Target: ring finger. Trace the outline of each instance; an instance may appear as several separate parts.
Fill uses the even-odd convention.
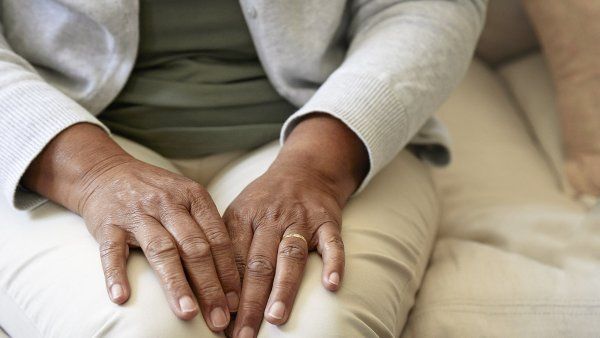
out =
[[[293,305],[305,267],[309,251],[307,239],[308,235],[302,227],[290,227],[285,232],[279,245],[276,272],[272,290],[265,311],[265,317],[268,322],[277,325],[281,325],[287,321]]]

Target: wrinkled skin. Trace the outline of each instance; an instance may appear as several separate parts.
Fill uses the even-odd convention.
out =
[[[280,326],[288,320],[301,279],[309,251],[316,250],[322,255],[324,263],[322,282],[325,288],[333,292],[341,286],[344,269],[343,243],[340,232],[342,207],[369,170],[367,152],[358,137],[337,119],[321,114],[312,114],[297,125],[268,171],[246,187],[231,204],[221,219],[211,198],[202,186],[184,177],[134,159],[126,153],[100,129],[90,124],[75,125],[60,133],[34,161],[23,178],[24,185],[79,214],[85,219],[88,229],[98,242],[109,295],[114,303],[123,304],[132,292],[127,280],[126,261],[130,246],[141,248],[162,285],[172,310],[179,318],[189,320],[201,311],[209,327],[217,333],[229,325],[228,332],[240,337],[255,337],[264,315],[267,321]],[[234,325],[229,313],[237,310],[238,314]]]
[[[121,303],[127,299],[130,290],[126,275],[126,257],[129,246],[137,246],[141,248],[161,282],[169,303],[174,313],[183,319],[193,318],[198,311],[194,290],[207,323],[214,331],[222,330],[229,322],[229,311],[236,311],[237,300],[228,305],[225,294],[236,295],[240,292],[239,276],[235,268],[231,243],[225,227],[212,200],[202,186],[184,177],[136,160],[124,159],[117,161],[113,160],[101,172],[93,174],[94,179],[86,183],[86,193],[80,201],[78,209],[85,220],[90,232],[100,244],[102,262],[106,277],[107,287],[114,302]],[[121,295],[111,293],[114,285],[124,288]],[[239,296],[228,296],[229,300]]]
[[[229,206],[223,216],[231,237],[240,274],[243,278],[243,287],[237,318],[229,333],[237,337],[254,337],[258,331],[263,317],[269,322],[276,325],[284,324],[289,318],[303,273],[309,251],[317,250],[323,258],[322,284],[330,291],[335,291],[341,286],[344,270],[344,249],[341,233],[341,216],[343,207],[366,173],[368,160],[363,146],[356,136],[338,121],[329,117],[317,115],[300,123],[289,137],[275,161],[267,171],[245,188]],[[294,233],[301,236],[289,236]]]
[[[327,289],[334,291],[338,288],[344,267],[344,250],[340,233],[341,215],[341,208],[334,193],[324,180],[308,170],[285,166],[273,166],[269,171],[250,184],[233,202],[224,214],[224,219],[229,229],[234,246],[236,260],[244,281],[241,301],[237,319],[236,332],[247,326],[254,332],[258,329],[265,311],[265,317],[271,324],[282,324],[287,321],[301,280],[309,251],[317,249],[324,259],[323,284]],[[307,242],[297,237],[283,237],[287,234],[299,234],[305,238]]]
[[[231,242],[224,224],[212,200],[203,187],[189,179],[135,159],[126,153],[101,129],[89,124],[79,124],[65,130],[55,138],[32,164],[23,178],[23,183],[29,188],[63,205],[83,217],[90,232],[98,242],[107,290],[112,301],[122,305],[132,293],[127,278],[126,261],[130,246],[141,248],[160,281],[171,309],[181,319],[188,320],[194,317],[201,311],[209,327],[215,331],[223,331],[229,323],[231,311],[235,311],[238,305],[241,286],[233,255]]]

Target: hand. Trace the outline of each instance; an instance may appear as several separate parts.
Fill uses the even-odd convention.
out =
[[[77,125],[60,134],[34,163],[25,177],[25,183],[30,187],[60,202],[83,217],[90,232],[99,243],[107,289],[113,302],[120,304],[127,300],[131,292],[127,278],[126,261],[130,246],[140,246],[161,283],[172,311],[181,319],[191,319],[199,312],[198,303],[194,294],[196,292],[205,321],[212,330],[221,331],[227,326],[230,319],[229,310],[236,310],[241,286],[233,255],[231,243],[224,224],[212,200],[202,186],[187,178],[137,160],[124,152],[100,129],[90,125]],[[53,168],[64,168],[62,176],[59,171],[50,174]],[[83,144],[77,153],[73,150]],[[85,161],[94,163],[86,166]],[[74,172],[80,173],[76,175],[68,175]]]
[[[344,263],[343,243],[340,234],[341,210],[334,193],[325,180],[310,170],[282,165],[277,165],[252,183],[237,197],[224,214],[224,219],[229,229],[234,245],[235,256],[240,270],[244,277],[242,296],[234,332],[238,334],[242,327],[249,327],[254,337],[262,320],[266,305],[265,318],[271,323],[279,325],[287,321],[297,292],[309,251],[317,249],[324,259],[323,283],[326,288],[332,291],[337,290],[343,277]],[[290,237],[297,234],[303,237]]]
[[[98,171],[85,177],[86,192],[78,208],[90,231],[100,244],[101,256],[108,290],[114,303],[123,303],[129,295],[129,286],[126,275],[126,257],[129,245],[141,247],[149,262],[159,278],[173,312],[182,319],[190,319],[196,315],[198,309],[192,289],[196,291],[205,320],[212,330],[221,331],[228,325],[230,310],[235,310],[236,302],[228,306],[225,293],[238,294],[240,289],[239,277],[234,262],[231,244],[227,231],[210,197],[203,187],[191,180],[131,158],[108,159]]]
[[[246,187],[227,209],[223,217],[231,235],[238,269],[243,279],[243,289],[238,313],[233,331],[234,336],[247,337],[256,336],[263,317],[272,324],[281,325],[288,320],[303,273],[309,251],[317,249],[323,259],[322,283],[327,290],[334,291],[340,287],[344,272],[344,248],[340,232],[341,214],[343,206],[366,172],[368,160],[363,145],[357,137],[339,121],[330,117],[317,115],[305,120],[296,127],[277,158],[268,171]]]

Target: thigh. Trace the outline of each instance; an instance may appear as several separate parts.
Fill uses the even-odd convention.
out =
[[[13,337],[85,337],[98,336],[155,337],[212,336],[200,315],[190,322],[179,321],[171,312],[158,282],[142,254],[132,250],[128,263],[128,271],[132,289],[131,299],[122,307],[110,302],[105,289],[97,243],[88,233],[83,220],[78,216],[50,202],[31,211],[23,212],[14,211],[5,204],[0,205],[1,224],[0,229],[0,325]],[[177,171],[169,162],[155,153],[130,141],[118,138],[118,142],[130,153],[140,159],[173,171]]]
[[[259,333],[259,337],[397,337],[405,323],[408,311],[412,307],[416,291],[422,278],[436,232],[439,207],[427,167],[408,152],[404,151],[378,175],[362,193],[352,198],[343,213],[342,232],[346,253],[346,273],[342,288],[336,293],[327,292],[321,284],[322,261],[318,254],[311,253],[306,270],[289,322],[280,327],[264,322]],[[277,144],[271,144],[240,159],[221,172],[208,187],[218,207],[222,211],[245,186],[265,171],[278,153]]]

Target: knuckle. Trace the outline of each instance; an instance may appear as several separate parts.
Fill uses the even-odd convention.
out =
[[[275,267],[273,263],[267,258],[263,256],[255,256],[250,258],[247,264],[247,274],[257,277],[268,277],[273,276],[275,271]]]
[[[211,247],[218,251],[228,250],[232,244],[230,239],[228,235],[222,231],[205,231],[205,235],[207,236],[210,243]]]
[[[223,216],[229,220],[240,222],[248,221],[253,214],[252,210],[248,208],[244,205],[240,206],[236,205],[236,201],[234,201],[227,209]]]
[[[306,223],[309,217],[310,212],[309,211],[307,207],[303,204],[294,207],[291,211],[291,216],[299,220],[303,223]]]
[[[187,281],[176,274],[170,273],[163,276],[162,281],[163,286],[166,291],[172,294],[181,294],[186,292],[187,286]]]
[[[107,258],[116,253],[122,248],[122,244],[116,241],[110,240],[105,240],[107,241],[103,241],[100,245],[100,254],[102,258]]]
[[[257,320],[259,319],[257,315],[256,314],[262,313],[264,306],[261,302],[253,299],[246,299],[245,301],[240,303],[238,310],[238,312],[243,312],[245,313],[247,317],[253,316]],[[248,318],[246,319],[250,319],[252,318]]]
[[[306,249],[297,244],[293,243],[288,243],[282,247],[279,254],[281,258],[298,262],[304,261],[307,257],[308,254]]]
[[[329,208],[323,205],[319,204],[311,208],[311,220],[317,223],[323,224],[331,222],[337,226],[339,225],[338,218],[337,214]]]
[[[191,182],[187,187],[188,195],[189,193],[189,198],[197,204],[203,205],[210,200],[210,196],[206,190],[203,186],[195,182]]]
[[[222,298],[222,290],[220,285],[215,283],[203,283],[201,286],[197,287],[197,290],[203,300],[209,300],[214,301],[218,299]]]
[[[325,244],[327,249],[331,249],[344,250],[344,244],[342,239],[338,236],[334,236],[327,240]]]
[[[217,223],[216,220],[210,219],[213,214],[214,203],[208,193],[197,195],[191,195],[189,200],[190,206],[190,211],[193,215],[197,215],[200,218],[206,221],[211,225]],[[221,219],[219,216],[219,220]]]
[[[104,273],[106,281],[115,281],[122,280],[124,276],[122,271],[119,267],[109,266],[104,269]]]
[[[157,237],[148,241],[145,247],[146,254],[150,259],[155,258],[161,257],[165,255],[172,255],[177,253],[177,248],[173,240],[169,238],[165,237]]]
[[[235,285],[238,279],[238,271],[235,267],[231,267],[218,272],[219,278],[221,281],[224,287],[231,287]]]
[[[325,216],[329,215],[329,210],[324,206],[320,204],[317,205],[312,208],[311,207],[312,212],[318,215],[325,215]]]
[[[151,190],[153,191],[149,191],[144,194],[140,201],[140,206],[141,208],[150,207],[154,207],[158,205],[161,205],[163,201],[169,200],[169,194],[166,192],[162,190]]]
[[[338,222],[339,218],[338,212],[332,208],[327,206],[323,204],[318,204],[311,206],[310,211],[311,209],[310,216],[311,220],[318,223],[326,223],[330,222],[338,226]]]
[[[113,215],[102,214],[98,216],[95,215],[86,219],[86,223],[90,231],[94,238],[98,239],[101,246],[102,242],[111,240],[112,238],[110,231],[114,223],[119,223],[114,221]]]
[[[200,260],[204,260],[211,257],[211,249],[209,245],[203,238],[199,237],[190,237],[185,239],[180,242],[181,254],[181,258],[185,260],[193,260],[191,261]]]
[[[197,197],[204,196],[206,193],[206,191],[203,186],[191,180],[187,186],[188,191],[194,196]]]
[[[298,281],[287,278],[286,278],[273,282],[273,289],[275,290],[279,290],[279,292],[283,292],[282,298],[285,299],[287,298],[287,294],[298,286]]]

